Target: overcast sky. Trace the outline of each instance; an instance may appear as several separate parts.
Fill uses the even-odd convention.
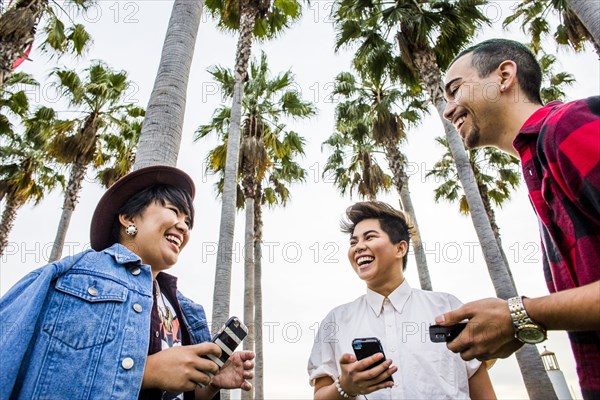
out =
[[[339,222],[347,206],[360,199],[342,198],[336,191],[330,177],[321,177],[328,152],[321,152],[321,143],[333,132],[335,99],[330,96],[337,73],[349,69],[351,55],[346,52],[334,54],[334,32],[329,15],[333,2],[313,0],[301,20],[275,42],[253,46],[253,54],[258,55],[261,49],[267,52],[271,71],[277,73],[290,69],[295,73],[298,87],[305,99],[313,101],[320,111],[311,121],[289,124],[307,140],[306,155],[300,162],[308,171],[308,181],[291,187],[292,200],[286,209],[265,210],[264,216],[263,285],[264,289],[265,393],[268,399],[312,398],[312,389],[308,384],[306,364],[319,323],[331,308],[364,294],[364,284],[355,275],[346,258],[348,238],[339,232]],[[213,111],[221,102],[221,95],[205,70],[213,64],[233,67],[237,38],[217,31],[212,20],[206,14],[200,26],[190,80],[182,144],[178,165],[193,177],[197,186],[196,208],[197,218],[191,240],[171,272],[180,278],[180,289],[187,296],[204,305],[207,315],[211,316],[220,211],[220,202],[215,196],[214,177],[203,173],[206,153],[217,144],[215,137],[195,144],[191,138],[197,126],[208,122]],[[424,177],[444,152],[433,140],[444,133],[434,109],[420,127],[409,132],[409,141],[403,150],[409,159],[410,187],[427,255],[434,290],[452,293],[465,302],[495,295],[470,218],[459,215],[457,205],[433,202],[433,191],[437,183]],[[101,1],[81,18],[96,42],[84,61],[63,59],[59,62],[82,69],[93,59],[102,59],[114,68],[126,70],[134,84],[128,93],[128,100],[145,108],[152,89],[172,4],[164,1]],[[22,276],[45,263],[50,252],[62,206],[62,194],[57,191],[49,195],[36,209],[27,204],[19,211],[0,270],[0,294],[4,293]],[[504,246],[520,294],[532,297],[547,294],[541,267],[541,253],[536,219],[522,184],[512,199],[497,215]],[[88,248],[90,219],[94,208],[103,191],[94,181],[95,172],[89,171],[67,237],[64,256]],[[599,94],[598,57],[589,49],[582,55],[562,50],[557,53],[562,69],[574,73],[578,82],[567,92],[570,100]],[[527,397],[515,357],[497,362],[490,373],[498,397],[504,399]],[[243,317],[243,214],[238,212],[234,256],[231,313]],[[559,363],[572,390],[580,398],[574,362],[566,334],[562,332],[550,332],[548,341],[542,344],[556,353]],[[501,30],[501,22],[514,2],[490,3],[485,12],[496,24],[481,33],[476,41],[497,37],[527,40],[515,25],[508,31]],[[36,49],[21,68],[43,82],[55,64]],[[65,106],[57,103],[48,83],[31,93],[37,104],[49,104],[64,112]],[[412,255],[405,275],[413,288],[420,287]],[[379,198],[397,206],[397,197],[391,193]],[[557,52],[551,43],[546,49]]]

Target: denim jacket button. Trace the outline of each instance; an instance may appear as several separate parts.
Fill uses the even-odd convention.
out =
[[[89,287],[87,291],[91,296],[98,296],[99,293],[96,287],[92,286],[93,287]]]
[[[128,358],[123,359],[121,364],[124,369],[127,370],[131,369],[134,365],[134,361],[132,358],[126,357]]]
[[[133,309],[138,313],[142,312],[143,309],[141,305],[137,303],[133,305]]]
[[[135,276],[139,275],[141,273],[141,269],[138,267],[136,267],[131,270],[131,274]]]

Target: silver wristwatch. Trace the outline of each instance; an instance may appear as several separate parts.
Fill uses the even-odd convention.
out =
[[[546,329],[540,324],[533,321],[528,315],[523,304],[522,297],[519,296],[508,299],[508,305],[515,330],[515,337],[522,342],[528,344],[536,344],[542,342],[547,339]]]

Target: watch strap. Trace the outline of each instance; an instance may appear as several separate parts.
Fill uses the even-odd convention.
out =
[[[519,296],[508,299],[508,305],[511,316],[515,330],[520,326],[527,324],[533,324],[537,325],[528,315],[526,310],[523,304],[523,296]]]

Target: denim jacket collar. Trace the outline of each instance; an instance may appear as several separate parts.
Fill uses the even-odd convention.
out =
[[[121,264],[125,264],[132,263],[141,264],[141,258],[126,247],[119,243],[116,243],[102,251],[112,256],[113,256],[117,263]]]

